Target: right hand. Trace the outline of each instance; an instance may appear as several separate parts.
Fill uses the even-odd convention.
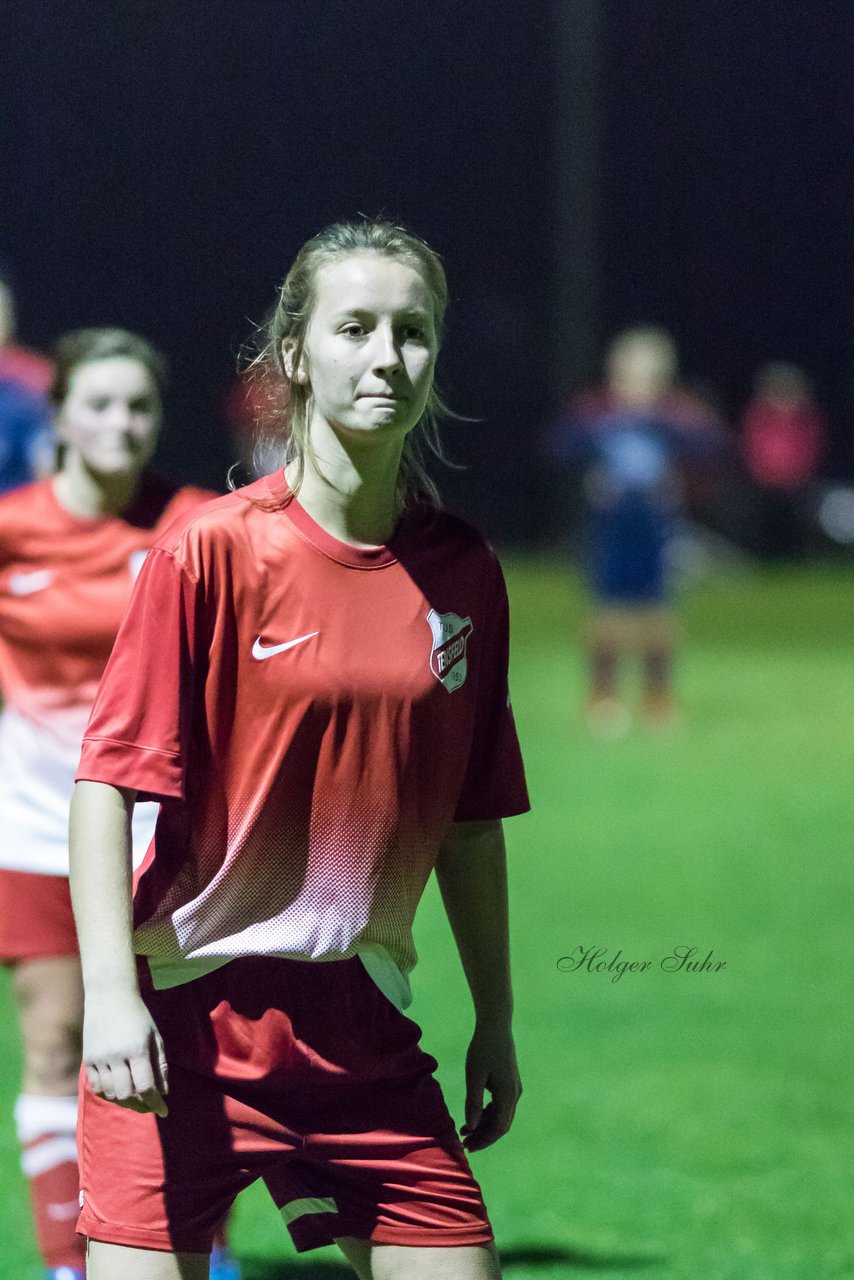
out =
[[[106,997],[99,995],[86,997],[83,1039],[83,1061],[90,1087],[95,1095],[135,1111],[166,1117],[168,1113],[165,1097],[168,1091],[168,1072],[163,1041],[139,992],[119,995],[113,994]]]

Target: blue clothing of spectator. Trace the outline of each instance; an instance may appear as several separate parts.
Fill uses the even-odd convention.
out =
[[[52,431],[49,414],[43,401],[13,381],[1,380],[0,385],[0,493],[34,480],[40,469],[40,464],[49,455],[52,439]]]

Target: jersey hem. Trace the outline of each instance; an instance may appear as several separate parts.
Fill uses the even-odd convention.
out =
[[[77,1232],[97,1242],[109,1243],[131,1247],[140,1247],[168,1253],[173,1252],[208,1254],[211,1250],[214,1234],[212,1230],[210,1241],[176,1239],[165,1233],[106,1223],[84,1212],[77,1219]]]
[[[334,1234],[327,1230],[322,1232],[312,1231],[309,1226],[300,1231],[288,1229],[296,1252],[302,1253],[333,1244],[336,1238],[350,1236],[377,1244],[387,1244],[414,1247],[459,1247],[495,1244],[495,1235],[490,1229],[439,1227],[432,1229],[423,1229],[378,1227],[366,1235],[360,1235],[358,1225],[354,1224],[348,1230],[346,1221],[337,1224]]]
[[[93,735],[88,735],[83,739],[83,743],[92,742],[107,743],[140,751],[154,753],[174,759],[179,759],[179,753],[163,748],[132,743],[107,736]]]
[[[65,879],[69,878],[68,858],[66,853],[65,861],[57,867],[37,866],[31,862],[7,857],[0,855],[0,872],[6,871]]]
[[[131,743],[114,738],[87,735],[83,740],[81,754],[75,781],[93,781],[134,790],[141,796],[168,799],[184,799],[183,773],[179,754],[164,749]]]
[[[137,952],[136,957],[146,963],[150,981],[155,991],[167,990],[186,985],[239,959],[258,957],[260,953],[199,958],[163,957]],[[380,944],[370,943],[367,948],[360,948],[351,959],[358,959],[371,980],[383,996],[402,1014],[411,1004],[413,999],[410,981],[393,959],[387,949]],[[263,958],[274,959],[294,959],[304,963],[324,963],[304,956],[279,956],[273,953]]]
[[[452,822],[480,821],[496,821],[530,812],[532,807],[530,802],[527,798],[524,802],[520,801],[515,804],[502,806],[500,814],[493,811],[487,813],[469,808],[455,813]]]

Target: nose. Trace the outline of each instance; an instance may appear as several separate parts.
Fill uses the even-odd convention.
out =
[[[118,400],[114,400],[109,406],[106,412],[105,417],[107,424],[114,429],[128,429],[131,424],[132,418],[132,412],[130,406],[125,402]]]
[[[402,366],[401,354],[395,338],[394,332],[391,326],[378,326],[375,332],[375,343],[373,355],[373,372],[388,374],[397,372]]]

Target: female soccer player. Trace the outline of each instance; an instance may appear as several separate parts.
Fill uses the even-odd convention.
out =
[[[72,886],[87,991],[81,1100],[82,1213],[90,1280],[201,1280],[214,1227],[241,1188],[263,1177],[300,1253],[336,1241],[362,1280],[492,1280],[500,1274],[487,1211],[414,1022],[404,1015],[415,957],[410,926],[434,865],[474,1000],[475,1026],[467,1058],[466,1149],[487,1147],[509,1129],[520,1088],[512,1036],[504,846],[500,819],[529,808],[507,689],[507,599],[497,559],[478,533],[438,508],[419,458],[416,438],[436,417],[434,369],[447,297],[442,264],[426,244],[392,224],[363,222],[332,226],[304,245],[284,283],[267,350],[287,382],[287,467],[204,507],[160,539],[145,563],[87,729],[72,809]],[[131,921],[126,827],[136,799],[161,800],[152,858],[137,879]]]
[[[67,1280],[84,1275],[83,1242],[76,1232],[78,1177],[75,1131],[83,1006],[82,986],[68,885],[68,809],[82,735],[141,560],[166,526],[189,507],[212,495],[198,490],[169,488],[144,471],[157,437],[165,365],[144,339],[118,329],[74,331],[59,342],[52,393],[63,462],[54,478],[28,485],[0,499],[0,683],[4,704],[0,725],[0,959],[13,967],[13,986],[23,1038],[23,1086],[15,1111],[24,1168],[30,1182],[38,1242],[49,1274]],[[150,804],[137,810],[134,839],[143,853],[153,829]]]

